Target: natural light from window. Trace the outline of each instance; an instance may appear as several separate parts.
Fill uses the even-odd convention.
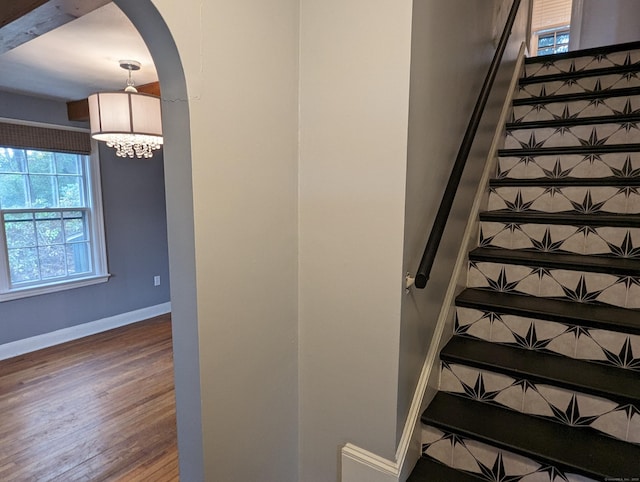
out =
[[[569,46],[569,38],[570,34],[568,25],[559,28],[543,30],[537,32],[537,56],[568,52]]]
[[[531,51],[531,55],[546,55],[565,52],[569,51],[570,27],[572,4],[572,0],[534,0],[533,7],[531,29],[532,34]]]
[[[96,194],[92,177],[92,166],[91,157],[87,155],[5,147],[0,147],[0,269],[0,300],[9,299],[67,288],[69,283],[105,276],[106,270],[101,211],[96,209]]]

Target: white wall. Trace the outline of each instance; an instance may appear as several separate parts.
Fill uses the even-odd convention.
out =
[[[301,482],[337,481],[339,446],[351,441],[385,456],[393,456],[395,448],[399,329],[402,284],[402,245],[409,87],[411,0],[302,0],[301,5],[300,123],[300,378]]]
[[[573,0],[582,3],[582,16],[576,20],[576,25],[573,24],[574,20],[572,17],[572,30],[577,27],[579,37],[578,46],[581,49],[640,40],[640,3],[636,0]]]
[[[298,2],[293,0],[245,0],[191,1],[153,0],[176,42],[187,84],[189,113],[193,206],[195,289],[188,293],[172,293],[172,297],[187,302],[197,301],[197,330],[182,336],[194,319],[189,306],[179,305],[174,323],[184,345],[179,347],[181,362],[176,369],[177,383],[189,376],[188,367],[200,371],[199,388],[201,392],[201,414],[205,481],[297,481],[298,428],[297,332],[297,162]],[[190,243],[188,232],[180,232],[179,212],[172,209],[184,202],[189,187],[178,171],[181,162],[189,169],[189,150],[183,159],[166,153],[165,162],[173,166],[167,173],[167,199],[172,279],[180,261],[174,254]],[[190,460],[190,450],[197,449],[197,427],[184,411],[197,409],[193,400],[184,393],[185,398],[177,407],[190,429],[180,431],[181,414],[178,418],[180,435],[192,443],[182,443],[180,456]],[[190,353],[183,352],[195,336],[199,336],[199,358],[195,364]],[[181,461],[182,479],[197,482],[197,470]],[[156,64],[163,64],[162,53],[149,46]],[[186,105],[187,99],[168,99],[164,102]],[[183,393],[189,389],[186,383],[180,385]],[[197,291],[197,300],[188,299]],[[170,126],[175,133],[181,126]],[[163,73],[159,70],[164,92]]]

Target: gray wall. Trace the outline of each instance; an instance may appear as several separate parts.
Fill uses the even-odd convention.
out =
[[[500,0],[491,3],[451,0],[445,3],[414,0],[411,73],[411,85],[405,223],[404,272],[415,273],[417,269],[457,153],[483,81],[495,50],[496,40],[501,34],[512,2]],[[505,55],[471,151],[426,290],[413,289],[403,297],[398,396],[398,417],[402,422],[406,417],[449,282],[473,201],[513,70],[514,60],[525,37],[529,1],[523,0]],[[398,429],[398,437],[403,427],[400,422]],[[442,49],[444,38],[447,48]]]
[[[412,40],[411,82],[406,203],[405,207],[404,272],[415,273],[469,118],[493,53],[492,36],[493,4],[454,0],[445,3],[414,1]],[[402,420],[406,417],[439,312],[457,250],[456,245],[466,220],[465,213],[455,213],[458,229],[443,241],[438,259],[445,271],[433,273],[427,290],[413,290],[403,297],[401,337],[398,415]],[[397,434],[399,438],[403,425],[399,423]],[[465,196],[473,195],[472,188]]]
[[[162,87],[166,199],[171,281],[171,296],[176,406],[180,476],[181,480],[197,482],[204,479],[203,424],[201,397],[200,358],[196,274],[190,124],[190,113],[185,74],[180,56],[172,35],[158,11],[149,0],[114,0],[135,25],[152,54]],[[194,13],[192,9],[177,16],[192,25]],[[183,7],[174,3],[177,9]]]
[[[108,266],[111,277],[108,282],[90,286],[0,303],[0,344],[35,336],[170,301],[164,186],[163,159],[162,152],[158,153],[150,160],[124,160],[116,157],[113,150],[100,145],[100,157]],[[0,117],[67,125],[86,126],[80,123],[71,123],[66,120],[66,104],[61,102],[0,92]],[[153,287],[153,275],[161,275],[160,287]]]
[[[88,128],[88,124],[83,122],[72,122],[68,120],[67,115],[66,103],[47,99],[34,97],[8,92],[0,91],[0,117],[12,119],[17,119],[25,121],[47,123],[57,125],[84,128]]]
[[[577,30],[579,37],[578,47],[581,49],[640,40],[640,2],[636,0],[573,0],[582,2],[582,18],[577,21],[575,26],[572,18],[572,32]]]

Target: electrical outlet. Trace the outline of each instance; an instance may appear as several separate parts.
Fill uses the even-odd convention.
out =
[[[160,277],[161,276],[157,275],[155,276],[154,277],[154,286],[159,286],[161,283]]]

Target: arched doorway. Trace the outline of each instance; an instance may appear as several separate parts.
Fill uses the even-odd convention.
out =
[[[150,0],[114,0],[115,4],[126,14],[139,31],[153,57],[162,89],[166,199],[173,328],[174,364],[180,469],[181,479],[191,481],[204,480],[201,416],[198,332],[195,280],[195,264],[189,114],[189,105],[186,82],[179,54],[168,27]]]

